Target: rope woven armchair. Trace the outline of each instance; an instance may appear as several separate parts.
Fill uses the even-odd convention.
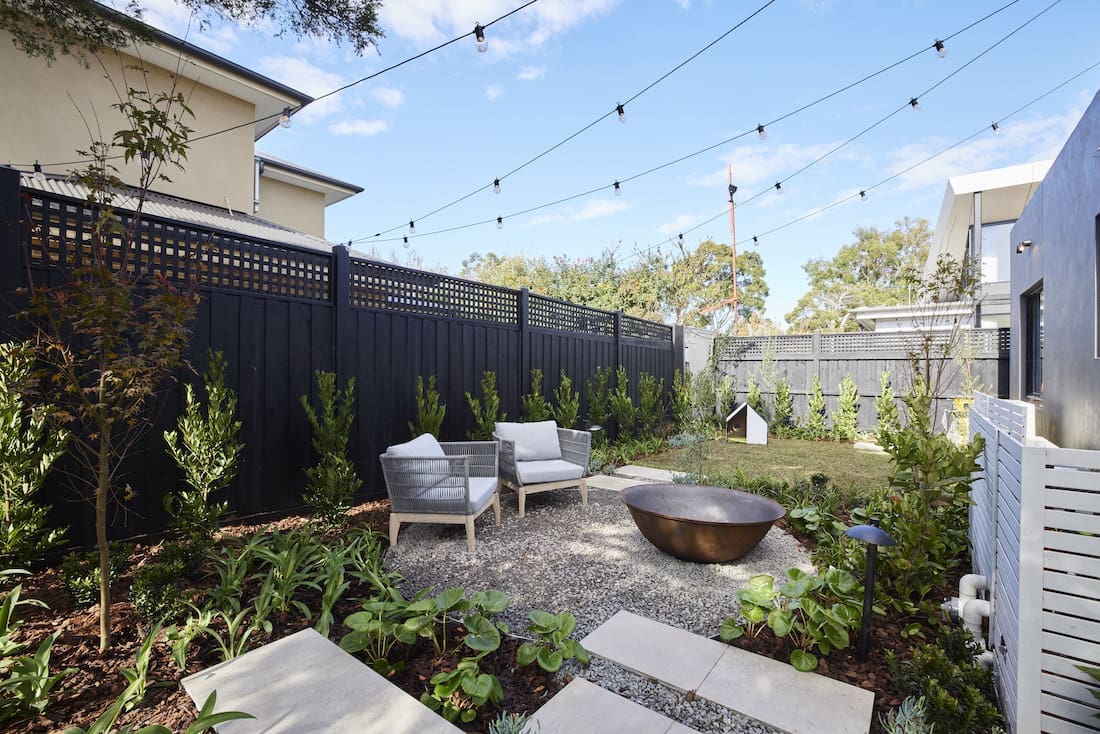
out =
[[[500,444],[500,474],[502,482],[512,487],[518,495],[518,513],[520,518],[525,516],[526,495],[534,493],[563,488],[578,487],[583,505],[587,505],[587,485],[585,476],[587,472],[591,448],[591,434],[585,431],[559,428],[553,420],[529,423],[496,423],[493,435]]]
[[[498,474],[498,447],[496,442],[439,442],[429,434],[424,434],[409,442],[389,447],[380,457],[391,506],[389,532],[391,545],[396,545],[401,524],[414,522],[465,524],[468,551],[473,554],[476,544],[474,520],[492,506],[496,525],[500,525]]]

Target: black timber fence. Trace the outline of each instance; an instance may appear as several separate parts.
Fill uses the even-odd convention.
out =
[[[409,421],[414,419],[416,377],[436,375],[441,399],[447,409],[441,438],[463,441],[474,422],[464,394],[479,396],[482,373],[494,370],[502,407],[510,420],[520,416],[520,396],[530,390],[530,369],[544,371],[543,394],[549,397],[565,371],[585,402],[584,384],[598,369],[625,367],[634,399],[640,374],[654,374],[670,390],[674,372],[682,368],[682,331],[673,327],[515,290],[352,256],[346,247],[312,250],[142,214],[139,260],[171,281],[195,283],[200,300],[188,357],[190,368],[169,385],[150,416],[154,424],[143,445],[127,463],[121,480],[135,495],[110,517],[112,538],[161,532],[169,522],[161,499],[181,481],[165,450],[162,432],[173,428],[182,404],[183,383],[200,384],[210,349],[224,352],[227,362],[226,384],[238,392],[244,451],[240,474],[225,497],[238,517],[283,512],[301,506],[305,468],[313,463],[309,427],[299,396],[316,394],[315,371],[336,371],[340,385],[355,377],[358,416],[348,445],[368,498],[386,495],[377,457],[388,445],[410,439]],[[83,200],[20,187],[14,171],[0,169],[0,214],[9,225],[0,230],[4,339],[22,338],[28,330],[17,318],[23,286],[61,283],[66,270],[79,263],[92,214]],[[71,526],[70,539],[81,546],[93,543],[91,511],[66,481],[54,476],[46,490],[59,524]]]
[[[827,334],[822,333],[716,339],[712,346],[719,376],[730,379],[739,398],[743,399],[750,377],[754,380],[768,406],[773,406],[775,381],[784,377],[791,389],[794,419],[804,421],[813,377],[819,376],[829,417],[837,410],[840,384],[846,375],[850,375],[860,395],[857,417],[860,431],[873,431],[877,423],[875,400],[880,394],[880,375],[888,370],[892,389],[899,398],[908,390],[911,371],[909,355],[920,352],[924,335],[916,332],[859,332]],[[1009,329],[964,329],[953,339],[945,332],[930,335],[933,355],[950,352],[936,404],[936,415],[942,417],[953,409],[953,398],[963,393],[963,358],[969,361],[974,390],[1003,395],[1008,393]]]

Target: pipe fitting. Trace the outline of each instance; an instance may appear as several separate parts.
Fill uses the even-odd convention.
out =
[[[994,652],[986,650],[988,651],[983,652],[976,657],[976,661],[985,671],[992,671],[994,664]]]
[[[959,598],[961,607],[965,607],[968,601],[979,598],[979,592],[988,590],[988,583],[985,576],[978,574],[966,574],[961,577],[959,581]]]
[[[960,599],[957,597],[947,598],[941,605],[941,608],[947,620],[953,622],[958,622],[960,619]]]
[[[991,607],[989,601],[980,599],[971,599],[961,606],[961,617],[965,628],[970,631],[971,635],[985,647],[985,642],[982,630],[982,624],[984,619],[989,617],[991,611]]]

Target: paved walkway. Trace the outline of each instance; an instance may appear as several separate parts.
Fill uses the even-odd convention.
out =
[[[700,636],[621,610],[584,639],[582,644],[588,652],[684,692],[693,691],[696,695],[791,734],[866,734],[870,727],[874,698],[874,693],[813,673],[800,673],[787,664]]]
[[[660,469],[636,465],[627,465],[616,469],[615,476],[641,480],[651,483],[673,482],[673,472],[665,469]]]
[[[699,734],[695,730],[620,696],[582,678],[576,678],[535,712],[530,721],[530,730],[539,734],[605,734],[609,732],[628,732],[632,734]]]

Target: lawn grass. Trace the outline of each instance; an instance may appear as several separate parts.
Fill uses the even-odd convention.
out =
[[[793,482],[797,480],[808,480],[811,475],[819,473],[827,475],[831,483],[850,496],[864,496],[888,483],[891,463],[886,455],[855,450],[851,444],[827,441],[811,441],[770,437],[767,445],[753,445],[716,439],[710,442],[710,450],[703,473],[728,475],[738,468],[750,479],[762,479]],[[668,449],[641,460],[644,465],[688,473],[693,470],[687,465],[682,449]]]

